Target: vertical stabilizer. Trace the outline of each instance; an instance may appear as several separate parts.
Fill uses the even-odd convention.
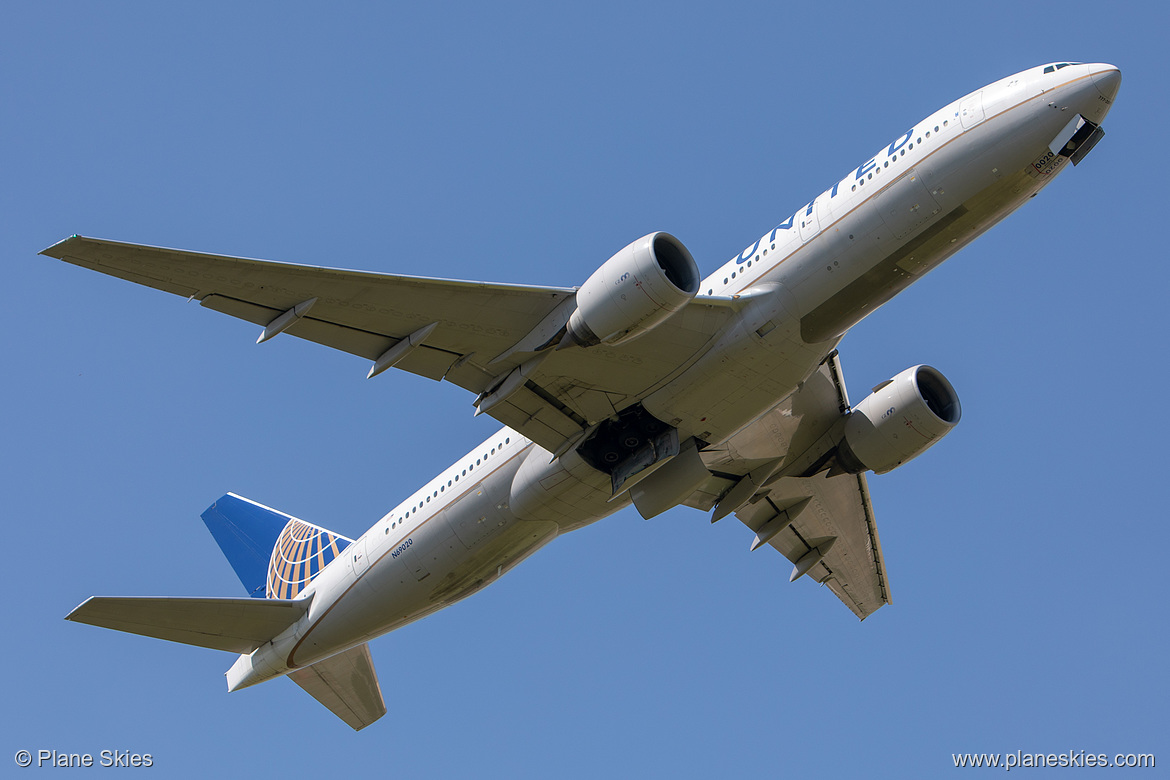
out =
[[[229,492],[216,501],[202,514],[202,518],[247,591],[254,598],[294,598],[312,578],[350,544],[353,540]]]

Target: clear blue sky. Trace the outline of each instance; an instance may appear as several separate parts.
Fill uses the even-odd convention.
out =
[[[955,752],[1151,752],[1168,764],[1166,422],[1165,238],[1166,9],[1156,4],[1071,3],[687,4],[366,4],[11,3],[0,26],[0,223],[4,434],[0,442],[8,544],[0,768],[18,748],[152,753],[154,777],[333,774],[341,767],[399,777],[605,777],[944,776]],[[925,457],[871,483],[894,601],[863,624],[814,582],[787,583],[790,565],[770,549],[750,554],[747,528],[682,508],[645,522],[630,510],[559,540],[480,595],[371,644],[390,713],[358,735],[286,680],[228,695],[222,676],[232,656],[68,623],[61,618],[88,595],[244,595],[197,515],[228,489],[354,537],[415,487],[495,430],[459,389],[393,371],[367,382],[365,361],[285,336],[256,347],[256,328],[162,294],[35,255],[71,233],[293,262],[491,281],[575,285],[628,241],[659,228],[681,237],[707,273],[926,114],[978,86],[1034,65],[1061,59],[1115,62],[1125,79],[1098,149],[1024,208],[853,331],[840,350],[853,395],[920,361],[944,370],[963,398],[963,424]]]

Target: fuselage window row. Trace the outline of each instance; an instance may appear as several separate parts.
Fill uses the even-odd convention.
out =
[[[851,186],[851,192],[856,192],[859,186],[863,187],[866,181],[872,181],[875,174],[880,174],[883,169],[888,169],[891,163],[896,163],[900,158],[905,157],[907,151],[913,150],[916,144],[921,147],[925,140],[930,138],[932,132],[936,135],[941,132],[941,128],[949,126],[949,119],[944,119],[941,124],[935,124],[932,129],[915,138],[906,147],[895,152],[883,161],[882,165]],[[723,278],[723,286],[729,285],[731,281],[744,275],[744,270],[740,269]],[[766,248],[761,254],[757,254],[745,264],[745,268],[752,268],[754,263],[758,263],[762,256],[766,256],[768,251]],[[708,289],[707,295],[714,295],[714,287]],[[774,251],[776,246],[773,242],[769,248]],[[801,227],[806,227],[809,223],[802,221]]]

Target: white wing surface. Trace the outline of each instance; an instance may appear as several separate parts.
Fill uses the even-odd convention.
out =
[[[311,267],[138,245],[74,236],[43,251],[44,255],[198,301],[204,306],[265,327],[267,335],[284,332],[375,361],[391,361],[394,367],[437,380],[445,379],[478,395],[497,387],[560,329],[558,305],[570,306],[575,289],[470,282]],[[524,370],[521,388],[487,413],[553,452],[588,426],[641,399],[684,370],[703,353],[731,315],[734,302],[699,298],[648,334],[620,347],[596,346],[586,350],[544,351],[545,360]]]
[[[858,618],[863,619],[891,600],[890,591],[875,520],[864,475],[843,475],[828,477],[823,474],[803,479],[786,478],[781,480],[759,500],[738,511],[735,515],[752,530],[758,532],[788,508],[799,505],[806,499],[811,499],[790,524],[767,542],[795,565],[819,546],[823,551],[827,539],[834,540],[827,553],[807,572],[807,576],[826,585]]]
[[[703,461],[715,476],[685,502],[694,508],[709,509],[731,496],[738,485],[755,474],[756,480],[735,510],[736,517],[757,535],[752,548],[771,545],[798,567],[820,558],[800,574],[824,584],[862,620],[890,600],[890,588],[865,475],[833,474],[827,468],[811,476],[782,476],[786,464],[822,447],[824,439],[849,406],[836,352],[787,400],[720,446],[702,453]]]

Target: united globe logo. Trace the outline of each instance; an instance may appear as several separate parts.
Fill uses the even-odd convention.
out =
[[[291,519],[282,530],[273,549],[269,564],[266,591],[267,598],[294,599],[312,579],[349,544],[344,538],[321,528],[297,519]]]

